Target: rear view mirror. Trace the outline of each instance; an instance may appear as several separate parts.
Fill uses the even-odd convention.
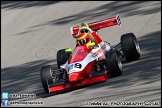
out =
[[[68,49],[65,49],[66,54],[67,53],[72,52],[72,49],[70,48],[66,48]]]

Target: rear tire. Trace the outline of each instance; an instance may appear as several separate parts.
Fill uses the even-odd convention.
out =
[[[109,50],[106,54],[107,60],[106,61],[108,70],[112,77],[116,77],[122,75],[122,65],[120,55],[117,51],[118,50],[111,49],[113,50]]]
[[[53,76],[52,67],[48,65],[49,66],[43,66],[41,69],[41,73],[40,71],[41,77],[41,79],[42,85],[46,93],[49,93],[48,86],[49,83],[53,83]]]
[[[137,40],[134,34],[132,33],[126,33],[128,34],[123,34],[121,37],[121,44],[123,52],[125,57],[128,62],[132,61],[137,60],[140,58],[140,48]]]
[[[60,65],[64,64],[65,63],[66,63],[69,58],[71,54],[71,52],[67,52],[69,53],[65,52],[65,49],[62,49],[58,51],[57,54],[57,64],[59,69],[60,69]]]

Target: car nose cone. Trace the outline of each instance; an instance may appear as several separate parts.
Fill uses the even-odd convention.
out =
[[[69,80],[70,82],[74,82],[78,80],[79,76],[79,74],[77,73],[71,73],[69,76]]]

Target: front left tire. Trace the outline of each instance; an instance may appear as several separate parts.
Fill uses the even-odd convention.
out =
[[[53,75],[52,67],[49,65],[45,66],[42,67],[40,72],[42,85],[46,93],[49,93],[48,86],[48,84],[53,83],[54,76]]]

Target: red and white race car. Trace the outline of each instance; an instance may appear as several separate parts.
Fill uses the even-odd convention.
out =
[[[87,48],[85,44],[81,45],[75,47],[74,51],[73,51],[69,48],[62,49],[57,52],[57,61],[58,69],[54,71],[50,65],[44,66],[41,69],[41,73],[40,71],[41,77],[42,85],[46,93],[49,93],[67,89],[95,83],[105,81],[107,80],[107,76],[109,73],[112,77],[116,77],[122,75],[122,67],[121,58],[125,58],[127,61],[131,61],[136,60],[140,58],[140,48],[136,38],[134,34],[132,33],[126,33],[121,36],[121,42],[114,46],[111,46],[110,50],[105,52],[101,47],[99,44],[97,47],[92,43],[91,45],[90,43],[91,49]],[[112,26],[117,25],[121,26],[121,22],[119,16],[119,15],[109,18],[90,23],[88,23],[88,25],[92,30],[97,32],[99,29]],[[80,26],[75,26],[70,28],[71,32],[71,33],[74,38],[78,33],[79,27]],[[110,44],[108,42],[104,41],[106,44]]]

